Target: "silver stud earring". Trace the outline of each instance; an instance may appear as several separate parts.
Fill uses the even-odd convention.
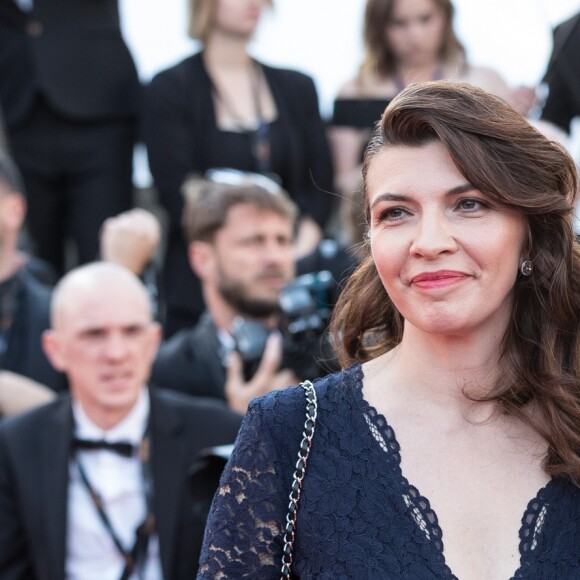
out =
[[[523,275],[527,277],[531,275],[533,271],[533,264],[531,260],[523,260],[520,266],[520,271]]]

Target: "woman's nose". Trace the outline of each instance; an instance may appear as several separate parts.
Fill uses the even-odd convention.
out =
[[[433,258],[445,252],[454,253],[458,247],[454,236],[452,224],[441,215],[428,215],[422,217],[417,224],[410,249],[410,253],[427,258]]]

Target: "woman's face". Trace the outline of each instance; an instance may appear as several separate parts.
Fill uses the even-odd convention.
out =
[[[445,26],[445,19],[443,11],[434,0],[395,0],[391,18],[386,28],[386,41],[394,54],[397,63],[408,67],[430,64],[437,60],[442,43]]]
[[[239,37],[243,39],[251,37],[256,28],[262,12],[263,8],[268,4],[267,0],[215,0],[216,4],[215,11],[214,30],[230,36]]]
[[[499,339],[503,334],[511,313],[513,290],[522,256],[527,226],[524,216],[496,205],[469,183],[456,167],[442,144],[436,141],[420,147],[393,147],[376,154],[368,169],[366,185],[371,217],[370,230],[371,250],[380,278],[393,303],[405,319],[405,323],[431,334],[462,336],[486,327]]]

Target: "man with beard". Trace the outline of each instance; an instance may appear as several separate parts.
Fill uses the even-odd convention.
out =
[[[294,278],[295,266],[293,251],[294,228],[297,215],[296,207],[282,189],[271,188],[268,181],[263,181],[264,187],[252,181],[231,185],[196,179],[186,182],[184,189],[186,199],[183,220],[191,265],[201,281],[206,310],[196,327],[179,332],[161,346],[153,369],[152,382],[196,395],[225,399],[233,410],[243,413],[251,399],[272,390],[300,382],[292,370],[280,368],[282,357],[282,341],[279,332],[272,332],[267,340],[261,360],[253,376],[246,381],[232,331],[239,318],[250,319],[275,331],[279,317],[279,299],[282,288]]]

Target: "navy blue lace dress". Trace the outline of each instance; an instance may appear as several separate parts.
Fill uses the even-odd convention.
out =
[[[367,403],[362,396],[362,371],[359,364],[345,371],[322,379],[316,385],[319,404],[317,426],[299,508],[293,572],[302,579],[451,579],[455,577],[445,562],[441,529],[428,501],[402,476],[398,443],[385,418]],[[301,387],[275,392],[253,402],[243,423],[233,455],[225,470],[209,516],[198,578],[259,579],[280,579],[283,530],[293,472],[304,422],[305,398]],[[513,578],[556,580],[580,578],[580,490],[566,479],[554,478],[529,503],[520,528],[520,566]]]

